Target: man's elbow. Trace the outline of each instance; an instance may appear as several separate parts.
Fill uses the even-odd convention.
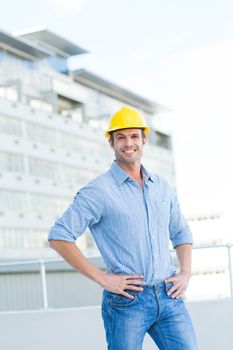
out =
[[[70,245],[74,245],[76,243],[72,242],[61,240],[50,239],[49,242],[49,244],[50,248],[51,248],[57,251],[59,249],[62,247]]]
[[[52,249],[56,250],[57,245],[57,241],[52,239],[53,240],[49,240],[49,247]]]

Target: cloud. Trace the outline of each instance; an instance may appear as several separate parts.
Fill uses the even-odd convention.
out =
[[[72,17],[76,15],[81,13],[87,6],[91,0],[48,0],[49,3],[52,10],[55,14],[57,17],[62,18]]]

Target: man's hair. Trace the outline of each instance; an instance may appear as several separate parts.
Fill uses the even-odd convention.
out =
[[[109,140],[112,144],[113,146],[114,144],[114,136],[113,135],[115,131],[111,131],[113,132],[109,132],[110,136]],[[144,140],[146,136],[144,129],[145,128],[139,128],[141,131],[142,139]],[[118,131],[117,129],[116,131]]]

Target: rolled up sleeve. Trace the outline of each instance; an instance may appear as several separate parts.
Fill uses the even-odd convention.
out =
[[[171,198],[170,217],[169,230],[170,238],[172,242],[173,248],[174,248],[179,245],[188,243],[193,244],[192,232],[191,231],[181,211],[181,209],[176,195],[174,191],[172,189]]]
[[[100,221],[102,213],[102,203],[100,199],[99,191],[95,188],[90,185],[80,190],[76,195],[73,202],[60,218],[59,218],[51,228],[48,235],[48,240],[62,240],[70,242],[75,242],[77,238],[83,234],[87,227],[90,227],[99,221]]]

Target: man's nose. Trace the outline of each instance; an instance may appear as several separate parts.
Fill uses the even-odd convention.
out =
[[[134,141],[130,138],[126,138],[125,141],[125,146],[128,147],[132,146],[133,142]]]

